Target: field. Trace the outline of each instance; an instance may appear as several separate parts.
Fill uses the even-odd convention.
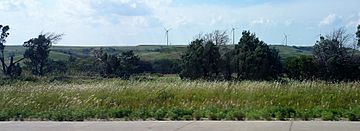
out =
[[[139,46],[124,46],[104,47],[105,51],[112,54],[118,54],[125,51],[132,50],[143,60],[148,61],[152,61],[164,59],[181,59],[181,54],[185,51],[186,47],[185,45],[166,46],[156,45],[141,45]],[[100,47],[75,47],[59,46],[55,46],[51,49],[50,58],[57,60],[67,60],[71,53],[74,57],[83,58],[89,57],[91,53],[91,49],[98,48]],[[312,47],[298,47],[292,46],[274,45],[270,45],[270,47],[279,50],[280,56],[285,59],[285,58],[297,56],[302,55],[311,55],[312,51]],[[21,58],[25,50],[25,48],[21,46],[7,46],[5,50],[6,57],[13,53],[17,59]],[[227,47],[231,48],[231,45]]]
[[[0,81],[0,120],[44,120],[67,121],[100,120],[290,120],[291,117],[297,120],[360,120],[360,83],[356,82],[346,83],[304,82],[291,81],[287,82],[252,82],[248,81],[234,82],[183,81],[176,76],[168,76],[164,77],[156,76],[143,76],[128,80],[92,78],[79,78],[75,79],[68,77],[36,78],[28,79],[24,81]]]

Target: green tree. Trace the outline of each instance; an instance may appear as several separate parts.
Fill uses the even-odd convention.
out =
[[[313,57],[311,56],[301,55],[303,56],[289,58],[285,60],[286,68],[286,72],[287,76],[291,79],[300,80],[310,80],[315,79],[318,71],[318,66]]]
[[[219,47],[214,43],[211,41],[207,41],[204,47],[202,58],[203,72],[204,73],[203,76],[204,79],[213,79],[217,77],[219,77],[220,61],[220,56]]]
[[[120,69],[120,61],[117,56],[113,55],[109,55],[103,51],[103,48],[98,48],[100,49],[94,49],[92,52],[97,61],[101,62],[99,64],[101,68],[100,71],[100,75],[103,77],[117,77],[118,74]]]
[[[155,73],[168,74],[173,74],[180,73],[181,69],[182,68],[178,65],[181,63],[177,60],[165,59],[160,59],[162,60],[158,60],[154,61],[152,65],[153,65],[153,69]]]
[[[5,74],[7,66],[6,65],[4,55],[5,44],[4,46],[5,42],[6,44],[6,39],[9,35],[8,31],[10,30],[9,26],[6,26],[0,25],[0,28],[2,32],[1,31],[0,40],[0,59],[2,66],[2,70]]]
[[[336,39],[325,39],[325,37],[321,37],[319,41],[315,44],[314,49],[314,56],[320,67],[321,65],[320,72],[320,76],[322,76],[322,79],[331,80],[335,80],[339,79],[339,75],[342,67],[341,67],[344,62],[347,55],[346,47],[345,49],[342,44]]]
[[[140,59],[139,57],[135,55],[133,51],[128,51],[121,53],[121,55],[119,57],[120,63],[120,67],[121,69],[118,75],[121,77],[126,79],[130,77],[131,75],[141,73],[140,66]]]
[[[347,42],[350,37],[344,29],[340,29],[333,32],[325,37],[321,37],[319,41],[317,41],[314,47],[314,57],[316,61],[319,65],[319,73],[320,79],[331,81],[343,81],[358,80],[360,77],[360,63],[358,55],[354,55],[349,51],[353,49],[347,48]]]
[[[203,64],[202,66],[203,58],[202,59],[203,55],[204,48],[203,46],[204,40],[200,39],[195,39],[197,40],[192,41],[190,45],[187,48],[184,55],[182,57],[182,70],[180,74],[180,77],[183,79],[192,79],[190,80],[198,79],[202,78],[203,74]]]
[[[45,75],[45,70],[44,70],[46,65],[49,60],[49,57],[50,49],[54,43],[60,40],[62,40],[61,39],[63,35],[61,33],[60,35],[52,33],[47,33],[49,34],[40,34],[37,38],[33,38],[25,42],[23,46],[27,48],[24,54],[24,58],[28,58],[26,59],[30,60],[25,63],[31,70],[34,75],[42,76]]]
[[[250,31],[244,31],[241,38],[239,43],[235,47],[235,71],[237,74],[237,78],[241,80],[243,79],[250,80],[270,80],[277,79],[281,74],[282,70],[282,66],[280,61],[280,57],[277,50],[273,49],[270,49],[268,45],[262,41],[257,38],[255,34],[250,33]]]
[[[196,39],[188,46],[186,51],[184,55],[182,57],[182,71],[179,75],[184,79],[206,79],[211,80],[215,79],[219,77],[220,69],[220,56],[219,47],[212,41],[206,41],[203,39]]]
[[[233,59],[235,55],[234,56],[234,51],[233,49],[223,48],[223,55],[221,55],[220,64],[220,70],[223,75],[224,79],[227,80],[231,80],[232,78],[233,70],[234,66]]]
[[[10,76],[10,78],[16,77],[21,75],[22,71],[22,70],[19,63],[17,63],[24,59],[23,58],[17,61],[14,61],[14,55],[11,55],[10,57],[10,61],[8,66],[5,62],[5,56],[4,52],[5,48],[6,39],[9,35],[8,31],[10,30],[9,26],[6,26],[0,25],[1,34],[0,35],[0,60],[2,67],[2,71],[6,76]]]

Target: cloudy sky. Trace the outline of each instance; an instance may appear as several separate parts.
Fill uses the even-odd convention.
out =
[[[11,29],[7,44],[14,44],[18,45],[31,38],[36,36],[41,32],[56,32],[65,34],[64,39],[57,44],[60,45],[90,45],[97,46],[101,45],[116,46],[120,46],[146,44],[158,44],[165,43],[165,39],[164,28],[173,28],[170,32],[170,42],[174,44],[188,44],[196,34],[209,32],[216,29],[223,30],[228,30],[233,27],[237,27],[236,38],[237,42],[242,30],[250,30],[258,35],[263,40],[268,43],[275,44],[280,44],[284,42],[284,34],[289,35],[289,45],[313,45],[320,34],[325,34],[337,28],[343,27],[347,29],[349,33],[354,33],[356,25],[360,23],[360,0],[0,0],[0,24],[5,25],[9,25]]]

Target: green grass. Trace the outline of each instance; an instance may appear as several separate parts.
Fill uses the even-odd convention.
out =
[[[160,77],[137,80],[99,79],[64,78],[61,82],[56,79],[45,78],[29,79],[33,81],[0,81],[0,120],[41,120],[72,121],[95,120],[101,119],[110,120],[288,120],[292,118],[299,120],[311,120],[315,119],[330,120],[351,120],[356,121],[360,120],[360,83],[356,82],[335,84],[320,82],[297,82],[295,81],[287,83],[269,82],[252,82],[248,81],[238,82],[217,82],[195,81],[182,81],[178,77]]]
[[[148,61],[152,61],[164,59],[180,59],[182,54],[186,49],[186,45],[165,46],[159,45],[142,45],[138,46],[124,46],[104,47],[105,51],[111,54],[118,54],[125,51],[132,50],[143,60]],[[90,51],[95,48],[100,48],[98,47],[81,47],[59,46],[52,47],[52,52],[49,57],[55,60],[62,60],[67,59],[70,53],[77,57],[81,58],[85,58],[90,56]],[[302,55],[311,55],[312,47],[298,47],[288,46],[274,45],[270,45],[270,46],[279,50],[281,57],[285,58]],[[21,46],[7,46],[5,52],[6,56],[8,56],[12,53],[15,54],[16,58],[21,58],[25,50],[25,48]],[[228,46],[233,47],[234,46]]]

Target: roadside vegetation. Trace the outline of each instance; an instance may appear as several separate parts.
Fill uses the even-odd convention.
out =
[[[290,118],[297,120],[347,120],[356,121],[360,120],[360,83],[356,82],[345,83],[307,82],[292,81],[283,83],[275,82],[256,82],[252,81],[232,82],[184,81],[175,76],[158,77],[154,76],[136,77],[130,80],[108,79],[63,78],[59,80],[61,78],[38,78],[35,82],[29,81],[15,81],[8,83],[2,83],[0,90],[0,120],[44,120],[67,121],[102,120],[290,120]]]

